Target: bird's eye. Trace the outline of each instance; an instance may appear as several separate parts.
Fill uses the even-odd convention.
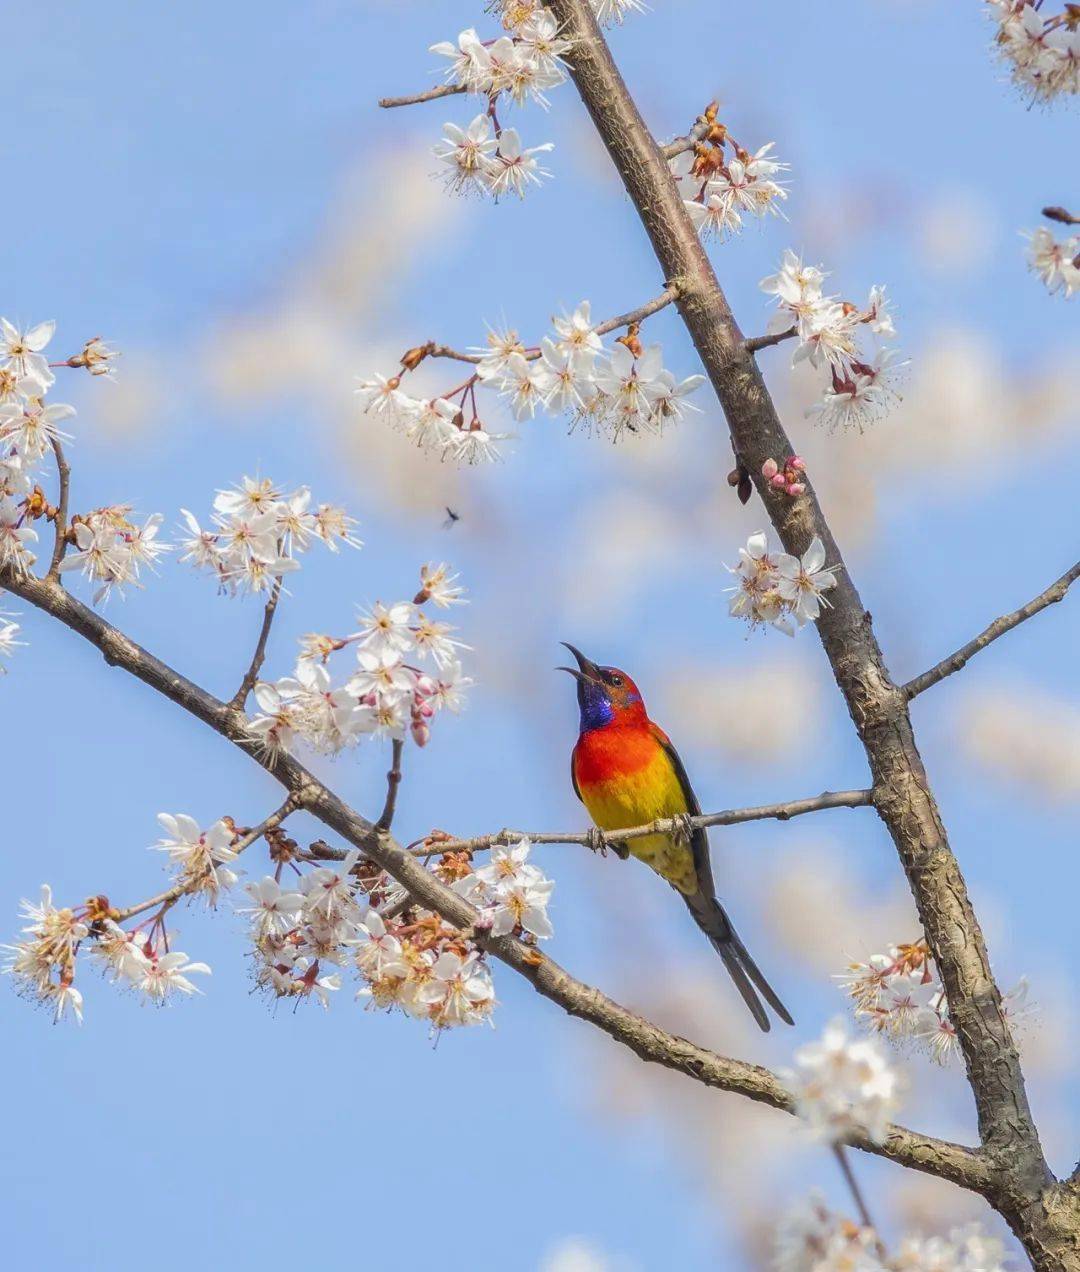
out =
[[[610,684],[614,687],[622,687],[623,683],[622,677],[616,674],[615,674],[610,677]]]

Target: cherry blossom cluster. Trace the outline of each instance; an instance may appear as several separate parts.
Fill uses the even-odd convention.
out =
[[[499,444],[511,435],[488,430],[481,417],[477,390],[495,391],[517,422],[531,420],[540,412],[567,416],[572,427],[582,426],[617,441],[629,434],[659,431],[695,408],[684,399],[705,381],[698,374],[679,381],[664,365],[660,345],[643,346],[636,322],[607,349],[592,319],[590,302],[584,300],[571,314],[553,318],[553,331],[537,346],[525,347],[515,330],[490,331],[486,344],[467,356],[477,368],[463,383],[434,398],[414,398],[401,389],[402,377],[436,352],[434,345],[421,346],[404,354],[401,373],[362,380],[357,391],[362,411],[379,417],[402,430],[413,443],[444,458],[474,464],[499,458]]]
[[[152,568],[160,556],[172,548],[157,537],[163,518],[160,514],[152,514],[140,526],[131,520],[132,505],[118,504],[72,517],[68,536],[74,547],[59,564],[60,572],[77,571],[98,584],[93,600],[95,604],[107,599],[114,589],[122,595],[125,586],[141,587],[139,580],[141,567]]]
[[[39,482],[37,469],[50,453],[71,438],[58,425],[76,414],[68,404],[45,402],[55,380],[53,366],[83,368],[96,375],[109,374],[115,353],[97,338],[86,343],[81,353],[52,365],[44,351],[54,335],[55,323],[48,321],[23,330],[0,317],[0,566],[26,572],[34,563],[38,533],[32,523],[40,519],[56,521],[60,510],[49,503]],[[130,505],[119,505],[76,517],[63,532],[76,551],[59,566],[63,570],[78,569],[100,584],[94,600],[107,596],[112,589],[138,584],[140,567],[151,566],[167,548],[156,539],[161,517],[150,517],[141,527],[129,520]]]
[[[469,647],[452,637],[453,626],[429,617],[420,607],[428,602],[442,609],[462,602],[462,589],[446,564],[422,566],[421,588],[412,601],[398,601],[388,606],[378,601],[360,615],[359,630],[342,638],[315,632],[304,637],[294,674],[273,682],[261,681],[254,686],[259,712],[248,721],[249,730],[270,753],[289,748],[299,738],[321,753],[336,754],[370,735],[403,739],[408,730],[417,746],[428,743],[432,718],[443,708],[456,712],[463,706],[465,689],[473,682],[463,674],[458,654]],[[348,678],[335,685],[327,665],[331,656],[349,646],[355,646],[355,666]],[[426,659],[432,664],[430,672],[415,664]]]
[[[36,479],[35,470],[55,443],[68,439],[57,425],[75,414],[74,408],[64,404],[46,404],[45,398],[56,378],[44,351],[54,335],[55,323],[48,321],[23,330],[0,317],[0,566],[25,572],[33,565],[38,534],[32,523],[39,518],[55,518],[57,510],[49,505]]]
[[[190,815],[160,813],[157,820],[167,834],[153,846],[155,850],[165,853],[176,872],[174,882],[189,896],[205,896],[210,905],[216,905],[221,893],[234,887],[238,877],[231,867],[237,856],[238,831],[231,818],[220,819],[204,831]]]
[[[777,307],[767,327],[770,334],[792,333],[798,340],[792,365],[807,360],[829,378],[821,399],[806,412],[831,429],[853,427],[860,431],[889,412],[899,399],[895,386],[898,372],[907,363],[885,344],[896,336],[891,310],[883,286],[872,287],[865,308],[824,292],[823,286],[827,275],[819,268],[807,265],[788,248],[777,273],[762,280],[760,289],[776,298]],[[878,343],[873,353],[859,348],[859,336],[869,331]]]
[[[865,963],[853,962],[837,979],[853,1001],[855,1017],[899,1047],[913,1046],[924,1049],[937,1064],[944,1064],[959,1054],[955,1027],[950,1018],[947,997],[938,977],[926,941],[921,941],[891,946],[886,954],[873,954]],[[1003,997],[1003,1012],[1014,1022],[1026,1013],[1027,981],[1023,980]]]
[[[727,569],[738,578],[737,584],[726,590],[732,593],[729,605],[730,616],[748,621],[752,628],[769,625],[793,637],[796,630],[817,619],[829,602],[824,594],[836,585],[836,567],[827,567],[825,549],[819,537],[815,536],[804,554],[800,557],[781,552],[769,552],[766,532],[760,531],[750,536],[745,547],[739,549],[739,564]]]
[[[545,92],[566,80],[563,57],[572,44],[560,36],[558,24],[548,9],[538,5],[509,5],[502,10],[503,24],[508,33],[488,42],[481,40],[474,28],[460,32],[457,41],[434,44],[431,51],[449,59],[446,82],[487,98],[486,110],[476,116],[465,129],[450,121],[443,126],[443,139],[433,151],[440,161],[448,188],[455,192],[488,194],[496,199],[511,194],[522,199],[530,186],[537,185],[551,174],[541,167],[537,156],[553,149],[551,142],[526,149],[516,128],[503,126],[499,118],[500,100],[523,106],[530,98],[547,107]]]
[[[554,934],[547,910],[554,885],[539,868],[527,862],[532,844],[524,836],[512,848],[495,849],[488,864],[455,878],[450,886],[480,910],[482,917],[476,926],[487,930],[497,937],[521,931],[539,939],[548,938]]]
[[[115,919],[106,897],[96,897],[75,908],[54,907],[50,886],[43,885],[39,903],[22,901],[23,915],[28,921],[22,930],[22,939],[5,948],[8,956],[2,971],[12,976],[19,992],[50,1009],[56,1022],[68,1014],[81,1024],[84,997],[74,983],[77,957],[85,945],[111,979],[133,989],[144,1001],[162,1004],[177,992],[188,996],[199,991],[188,976],[211,973],[205,963],[191,962],[185,953],[170,949],[161,911],[145,925],[125,931]]]
[[[1075,4],[1066,4],[1063,12],[1047,12],[1041,1],[1032,4],[1027,0],[987,0],[997,27],[995,42],[999,53],[1009,66],[1012,80],[1036,101],[1048,102],[1056,97],[1076,95],[1080,90],[1080,12]]]
[[[255,479],[245,476],[240,485],[218,492],[213,503],[212,528],[204,530],[190,510],[181,509],[187,535],[178,544],[182,551],[181,560],[213,573],[222,591],[232,595],[265,592],[279,584],[283,575],[300,569],[298,558],[318,540],[335,553],[342,543],[359,549],[363,544],[352,534],[356,522],[339,507],[325,503],[312,507],[311,491],[305,486],[288,493],[268,478]]]
[[[897,1104],[899,1089],[898,1076],[889,1066],[875,1039],[851,1039],[843,1021],[838,1019],[827,1026],[820,1041],[800,1047],[795,1054],[795,1070],[786,1074],[795,1102],[797,1115],[804,1119],[817,1138],[835,1145],[853,1134],[864,1134],[877,1144],[883,1142],[891,1116]]]
[[[775,1272],[1006,1272],[1002,1242],[986,1235],[977,1223],[953,1229],[947,1237],[904,1236],[891,1257],[875,1231],[829,1209],[821,1195],[815,1192],[785,1215],[777,1228],[771,1265]]]
[[[771,156],[773,143],[769,142],[753,154],[733,140],[725,126],[716,120],[717,103],[709,106],[699,122],[707,130],[691,149],[682,151],[669,160],[669,168],[683,196],[685,207],[701,237],[722,240],[741,231],[744,216],[782,215],[780,205],[787,197],[787,191],[777,178],[790,167]]]
[[[1067,300],[1080,291],[1080,233],[1059,240],[1047,227],[1039,227],[1031,233],[1027,253],[1027,260],[1030,267],[1052,295],[1061,292]]]
[[[382,871],[361,861],[354,849],[335,867],[323,866],[297,875],[291,890],[281,887],[282,867],[292,863],[289,852],[294,842],[278,838],[277,873],[247,887],[254,904],[245,911],[251,916],[257,983],[277,998],[313,997],[326,1007],[330,994],[341,987],[343,970],[353,970],[362,985],[356,996],[373,1008],[401,1010],[405,1014],[428,1022],[433,1030],[488,1022],[496,1002],[488,961],[469,935],[454,928],[435,913],[410,905],[404,891]],[[433,868],[435,875],[482,909],[476,928],[497,935],[513,933],[529,941],[553,934],[546,907],[554,884],[527,862],[528,844],[524,840],[513,849],[496,855],[490,864],[475,871],[468,854],[447,852]]]

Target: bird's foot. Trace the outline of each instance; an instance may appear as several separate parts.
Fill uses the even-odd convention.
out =
[[[683,813],[672,816],[673,830],[673,837],[678,843],[689,844],[695,832],[692,815],[688,813]]]
[[[627,859],[629,855],[629,849],[626,844],[608,839],[604,831],[596,827],[591,827],[587,834],[588,847],[595,853],[606,857],[609,848],[618,857],[623,860]]]

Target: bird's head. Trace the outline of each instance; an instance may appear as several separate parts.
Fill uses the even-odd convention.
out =
[[[596,665],[571,644],[562,642],[576,660],[578,668],[558,667],[576,678],[581,731],[585,732],[617,722],[630,723],[647,718],[641,693],[632,679],[618,668]]]

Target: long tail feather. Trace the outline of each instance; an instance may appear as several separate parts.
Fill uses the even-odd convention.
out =
[[[758,992],[781,1020],[790,1025],[794,1024],[793,1019],[752,958],[733,927],[726,912],[717,900],[699,891],[696,895],[684,897],[689,909],[698,925],[706,935],[722,959],[727,970],[759,1027],[767,1033],[770,1029],[770,1020],[758,996]]]

